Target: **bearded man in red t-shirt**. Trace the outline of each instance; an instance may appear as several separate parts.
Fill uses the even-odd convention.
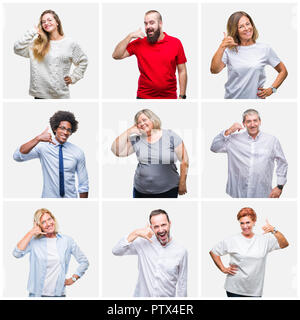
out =
[[[124,59],[134,54],[137,58],[140,75],[138,83],[137,99],[177,99],[177,89],[176,68],[178,71],[179,89],[180,93],[178,99],[186,99],[187,74],[186,65],[186,59],[183,47],[179,39],[167,35],[162,29],[162,18],[160,12],[151,10],[145,13],[144,21],[146,36],[141,29],[131,33],[117,45],[112,55],[114,59]]]

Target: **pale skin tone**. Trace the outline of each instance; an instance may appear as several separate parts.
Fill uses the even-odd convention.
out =
[[[41,28],[47,33],[49,34],[50,40],[59,40],[63,39],[63,36],[59,34],[58,29],[58,24],[54,17],[51,13],[48,13],[44,14],[41,20],[41,22],[38,26],[34,26],[38,34],[41,35]],[[67,86],[72,83],[72,81],[71,77],[65,75],[64,80]]]
[[[129,52],[126,49],[129,43],[133,40],[138,38],[142,39],[146,36],[147,32],[152,33],[148,30],[155,30],[160,29],[160,35],[157,41],[161,41],[165,36],[162,29],[162,22],[158,17],[157,13],[149,13],[151,14],[145,15],[144,19],[145,33],[143,32],[141,28],[129,34],[120,42],[118,44],[114,50],[112,57],[117,60],[121,60],[130,56]],[[187,74],[186,63],[182,64],[178,64],[177,67],[180,95],[185,95],[186,94],[187,80]],[[177,98],[181,99],[180,96]]]
[[[17,244],[17,248],[22,251],[25,251],[28,245],[32,238],[37,236],[42,235],[47,238],[56,238],[55,226],[55,222],[49,213],[45,213],[41,216],[40,221],[38,225],[35,221],[32,228]],[[71,276],[71,278],[65,279],[65,286],[67,286],[71,285],[76,281],[73,281]],[[79,280],[79,276],[75,274],[72,276]]]
[[[255,43],[252,38],[253,34],[253,27],[250,21],[247,16],[242,16],[238,23],[238,35],[241,43],[238,43],[230,36],[223,32],[224,37],[218,49],[213,57],[211,64],[211,73],[216,74],[220,72],[224,69],[226,65],[222,62],[222,57],[226,48],[230,48],[238,46],[247,46],[252,45]],[[272,87],[278,89],[288,75],[287,70],[283,62],[281,62],[273,68],[278,72],[278,74],[275,80],[272,84]],[[274,93],[273,92],[271,86],[270,88],[258,88],[257,96],[262,99],[264,99]]]
[[[255,225],[255,221],[253,221],[251,216],[244,216],[239,219],[239,221],[243,236],[250,239],[254,236],[253,228]],[[222,262],[221,257],[215,254],[211,251],[209,252],[215,264],[219,269],[219,270],[225,274],[235,275],[238,269],[237,266],[233,265],[229,265],[228,267],[225,267]],[[287,240],[281,232],[278,231],[273,234],[276,238],[281,249],[286,248],[289,244]],[[269,223],[267,219],[266,218],[266,223],[262,228],[264,234],[274,231],[274,227]]]
[[[40,134],[31,140],[20,146],[20,152],[23,154],[28,154],[38,143],[43,142],[48,142],[56,146],[56,142],[52,141],[52,136],[50,132],[49,131],[49,127],[45,127],[47,128]],[[61,121],[55,133],[55,139],[61,144],[65,143],[68,139],[69,137],[72,133],[71,128],[72,130],[72,126],[70,122],[66,121]],[[80,198],[88,198],[88,192],[84,192],[79,194]]]
[[[153,124],[151,120],[145,115],[141,114],[138,119],[138,123],[134,125],[128,129],[118,137],[115,140],[112,145],[111,149],[114,154],[119,157],[126,157],[134,153],[134,150],[131,143],[129,139],[130,135],[134,134],[143,135],[147,136],[147,141],[150,143],[154,143],[158,141],[161,137],[162,133],[161,129],[153,129]],[[186,182],[188,170],[189,162],[188,155],[185,147],[183,141],[180,145],[175,148],[175,152],[180,163],[180,178],[179,182],[178,191],[179,195],[183,195],[187,193]]]
[[[160,214],[153,216],[151,219],[151,224],[148,223],[145,228],[143,228],[137,229],[131,232],[127,238],[127,241],[131,243],[132,242],[137,238],[140,237],[145,239],[152,243],[151,239],[153,235],[155,235],[162,246],[165,246],[169,241],[170,243],[171,239],[169,236],[170,229],[171,223],[167,218],[165,214]]]
[[[256,138],[259,132],[261,121],[258,115],[254,113],[246,115],[243,124],[238,123],[234,123],[230,128],[225,131],[224,135],[227,136],[232,134],[237,131],[238,132],[243,129],[246,129],[249,135],[254,139]],[[272,189],[270,195],[269,193],[269,198],[279,198],[282,192],[281,188],[280,190],[277,186]]]

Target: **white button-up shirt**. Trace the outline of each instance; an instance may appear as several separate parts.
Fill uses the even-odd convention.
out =
[[[187,250],[182,247],[172,240],[164,246],[162,246],[154,235],[151,239],[153,243],[143,238],[137,238],[131,243],[127,241],[127,237],[121,239],[113,249],[112,251],[114,255],[138,255],[138,262],[139,274],[137,283],[134,294],[135,297],[175,297],[173,296],[183,297],[187,296],[187,267],[188,257]]]
[[[219,153],[220,152],[227,153],[228,159],[228,178],[226,191],[231,197],[240,198],[260,198],[269,197],[272,189],[272,179],[274,167],[275,160],[277,164],[276,172],[277,178],[277,185],[284,185],[287,180],[287,173],[288,165],[278,139],[273,136],[263,132],[259,132],[255,139],[250,136],[247,131],[240,133],[236,133],[226,136],[224,135],[225,131],[223,131],[215,137],[211,146],[211,151]]]

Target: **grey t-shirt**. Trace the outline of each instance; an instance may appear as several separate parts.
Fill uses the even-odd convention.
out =
[[[136,169],[134,179],[134,186],[138,192],[148,194],[156,194],[168,191],[178,186],[179,182],[179,176],[176,165],[177,157],[175,152],[175,148],[182,143],[182,139],[175,133],[171,130],[166,130],[162,129],[162,137],[154,143],[148,143],[146,137],[134,135],[129,138],[136,154],[139,163]]]

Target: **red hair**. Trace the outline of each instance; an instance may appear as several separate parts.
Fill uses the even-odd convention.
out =
[[[249,216],[253,222],[255,222],[257,218],[255,211],[252,208],[248,207],[244,207],[246,208],[242,208],[238,213],[237,216],[237,220],[240,220],[242,217]]]

